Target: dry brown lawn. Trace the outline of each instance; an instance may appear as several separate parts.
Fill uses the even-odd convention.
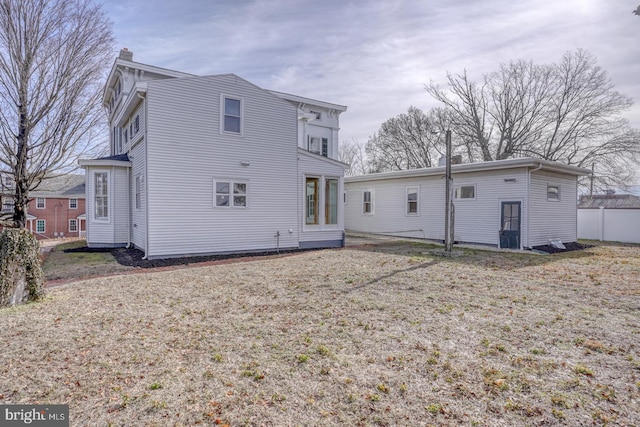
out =
[[[51,288],[45,301],[0,311],[2,357],[0,367],[0,403],[69,403],[72,426],[317,425],[435,425],[439,426],[640,425],[640,247],[602,246],[583,251],[549,256],[467,250],[458,259],[433,256],[427,247],[419,244],[390,242],[377,246],[300,253],[279,258],[230,263],[161,272],[147,272],[87,280]]]

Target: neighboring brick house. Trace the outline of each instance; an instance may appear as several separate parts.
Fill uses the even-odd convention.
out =
[[[28,206],[27,227],[38,239],[65,237],[83,237],[85,232],[85,180],[84,175],[74,175],[70,174],[55,177],[44,180],[37,189],[30,193],[30,201]],[[2,213],[9,213],[13,211],[13,200],[9,192],[5,192],[2,196]]]

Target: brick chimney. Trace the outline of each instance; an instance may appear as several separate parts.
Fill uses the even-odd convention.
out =
[[[121,50],[119,56],[120,59],[131,61],[133,60],[133,52],[129,51],[126,47],[122,49]]]

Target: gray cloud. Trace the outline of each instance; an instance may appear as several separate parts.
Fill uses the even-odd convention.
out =
[[[423,89],[430,80],[443,83],[447,72],[461,72],[466,69],[470,75],[479,78],[482,74],[496,69],[500,63],[518,59],[528,59],[541,63],[557,61],[564,52],[582,47],[594,54],[620,92],[640,101],[640,55],[637,48],[640,37],[640,18],[630,14],[636,4],[632,2],[606,2],[598,0],[520,0],[486,0],[404,1],[400,0],[346,1],[342,0],[322,1],[277,0],[261,1],[211,1],[189,0],[156,2],[149,0],[114,0],[104,6],[114,22],[118,42],[134,51],[135,60],[197,74],[236,73],[263,87],[347,105],[349,109],[342,117],[341,140],[356,138],[364,142],[387,119],[403,112],[411,105],[426,109],[437,105]],[[626,116],[636,128],[640,128],[640,107],[636,104]]]

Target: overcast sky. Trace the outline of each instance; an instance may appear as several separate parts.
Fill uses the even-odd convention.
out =
[[[640,17],[632,14],[640,0],[366,0],[262,0],[109,0],[104,7],[113,21],[118,48],[126,47],[133,52],[135,61],[201,75],[234,73],[262,87],[348,106],[348,111],[341,115],[340,140],[358,139],[363,144],[387,119],[405,112],[411,104],[425,110],[438,105],[423,88],[431,81],[444,83],[447,72],[466,72],[478,78],[510,60],[525,59],[540,63],[558,62],[564,52],[584,48],[596,56],[599,65],[606,70],[618,90],[634,99],[635,105],[626,116],[635,128],[640,128]]]

